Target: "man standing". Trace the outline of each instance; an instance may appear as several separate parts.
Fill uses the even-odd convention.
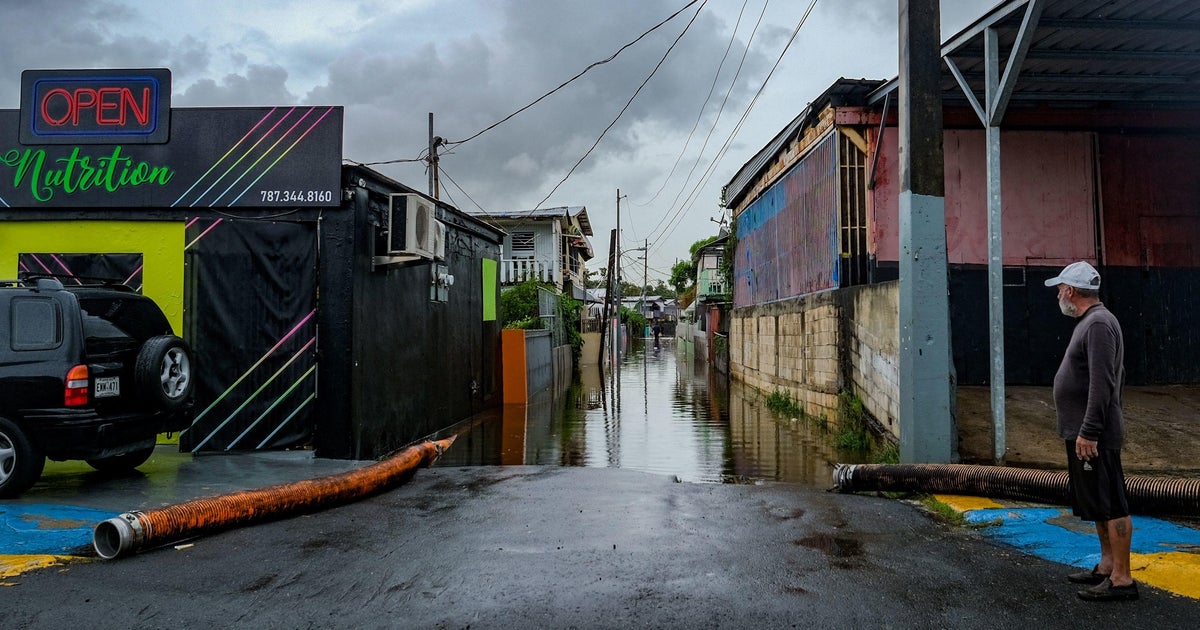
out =
[[[1132,531],[1120,454],[1124,434],[1121,395],[1125,375],[1122,331],[1116,318],[1099,300],[1100,275],[1089,263],[1081,261],[1069,265],[1057,276],[1046,281],[1045,286],[1057,286],[1059,306],[1064,315],[1078,319],[1054,381],[1053,390],[1059,434],[1066,442],[1073,513],[1084,521],[1094,521],[1101,548],[1101,560],[1091,570],[1068,575],[1069,582],[1094,585],[1078,592],[1079,598],[1090,601],[1138,599],[1138,590],[1130,571],[1130,551]]]

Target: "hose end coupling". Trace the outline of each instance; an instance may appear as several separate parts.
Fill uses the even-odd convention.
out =
[[[856,465],[850,464],[836,463],[834,467],[833,475],[834,490],[843,493],[847,493],[852,492],[853,476]]]
[[[143,529],[136,513],[127,512],[104,521],[96,526],[93,536],[93,546],[97,554],[104,560],[114,559],[141,546],[144,539]]]

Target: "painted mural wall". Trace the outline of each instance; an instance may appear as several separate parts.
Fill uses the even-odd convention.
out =
[[[733,294],[735,307],[763,304],[838,287],[838,194],[836,172],[836,136],[831,134],[816,145],[812,151],[743,211],[737,218],[737,243]]]

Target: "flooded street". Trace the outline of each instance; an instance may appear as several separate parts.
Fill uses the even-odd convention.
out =
[[[679,477],[680,481],[726,483],[775,480],[830,487],[833,461],[853,461],[853,454],[839,454],[831,447],[829,434],[811,422],[776,417],[765,405],[765,396],[736,382],[730,384],[724,376],[665,340],[660,350],[636,338],[623,360],[618,375],[611,369],[604,373],[595,365],[582,367],[574,382],[557,394],[548,390],[537,395],[529,405],[511,405],[477,417],[460,428],[458,441],[438,462],[443,466],[486,465],[576,466],[622,468]]]

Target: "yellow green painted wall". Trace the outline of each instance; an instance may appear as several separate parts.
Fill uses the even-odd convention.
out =
[[[10,221],[0,224],[0,278],[11,279],[17,277],[19,253],[98,254],[135,253],[143,256],[143,294],[152,298],[163,310],[176,333],[181,335],[183,328],[185,222],[119,221]]]

